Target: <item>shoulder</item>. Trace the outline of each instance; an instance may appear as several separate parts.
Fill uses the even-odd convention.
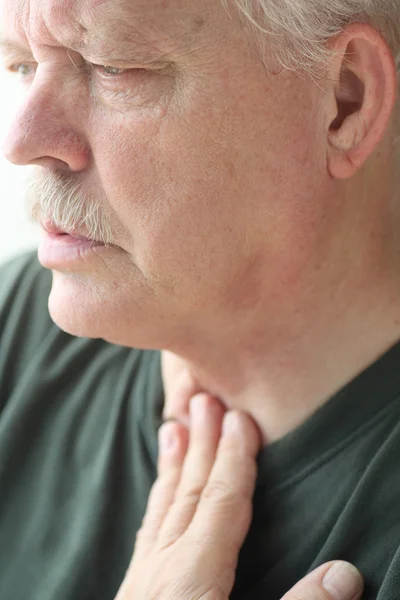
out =
[[[48,309],[48,300],[52,283],[52,274],[41,266],[35,254],[31,252],[17,257],[0,266],[0,403],[28,378],[29,382],[23,392],[35,395],[35,380],[42,395],[46,393],[46,381],[52,381],[53,390],[68,389],[67,383],[80,381],[82,386],[90,388],[91,392],[107,399],[120,393],[125,399],[136,399],[132,402],[135,415],[150,432],[154,430],[154,411],[158,414],[161,410],[163,398],[159,352],[121,347],[99,339],[78,338],[65,333],[52,321]]]
[[[19,332],[24,334],[25,338],[40,336],[46,330],[53,325],[49,315],[47,306],[51,285],[51,273],[45,270],[37,260],[35,252],[31,252],[16,257],[0,266],[0,343],[11,336],[15,337]]]

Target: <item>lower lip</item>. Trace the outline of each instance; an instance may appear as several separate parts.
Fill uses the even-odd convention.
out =
[[[65,234],[55,234],[45,232],[39,246],[38,257],[41,264],[45,267],[51,269],[64,268],[70,266],[74,263],[82,263],[83,260],[87,261],[92,256],[94,257],[100,248],[106,249],[110,247],[102,243],[88,240],[83,238],[78,238]]]

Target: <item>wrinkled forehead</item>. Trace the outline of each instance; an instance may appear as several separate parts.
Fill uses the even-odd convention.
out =
[[[51,44],[58,39],[61,31],[64,36],[84,35],[88,31],[122,38],[132,31],[145,37],[165,35],[176,37],[201,29],[211,14],[210,9],[215,2],[211,0],[0,0],[0,25],[2,30],[34,43]]]

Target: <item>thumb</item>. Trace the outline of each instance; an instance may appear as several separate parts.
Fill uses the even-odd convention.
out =
[[[291,589],[281,600],[360,600],[364,586],[362,576],[356,568],[347,562],[337,561],[323,565],[308,575]]]

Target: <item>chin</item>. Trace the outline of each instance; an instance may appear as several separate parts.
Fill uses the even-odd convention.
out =
[[[102,337],[100,330],[101,319],[95,306],[95,302],[89,300],[87,293],[77,293],[68,286],[62,286],[58,283],[54,283],[50,294],[48,305],[50,316],[57,326],[68,334],[79,337],[98,338]]]
[[[59,328],[71,335],[84,338],[103,339],[110,343],[140,349],[161,349],[164,345],[167,332],[163,332],[166,320],[164,314],[158,320],[153,307],[144,308],[146,304],[143,298],[138,299],[133,292],[126,298],[115,289],[108,289],[104,285],[100,287],[74,275],[53,273],[53,283],[48,305],[50,316]]]

